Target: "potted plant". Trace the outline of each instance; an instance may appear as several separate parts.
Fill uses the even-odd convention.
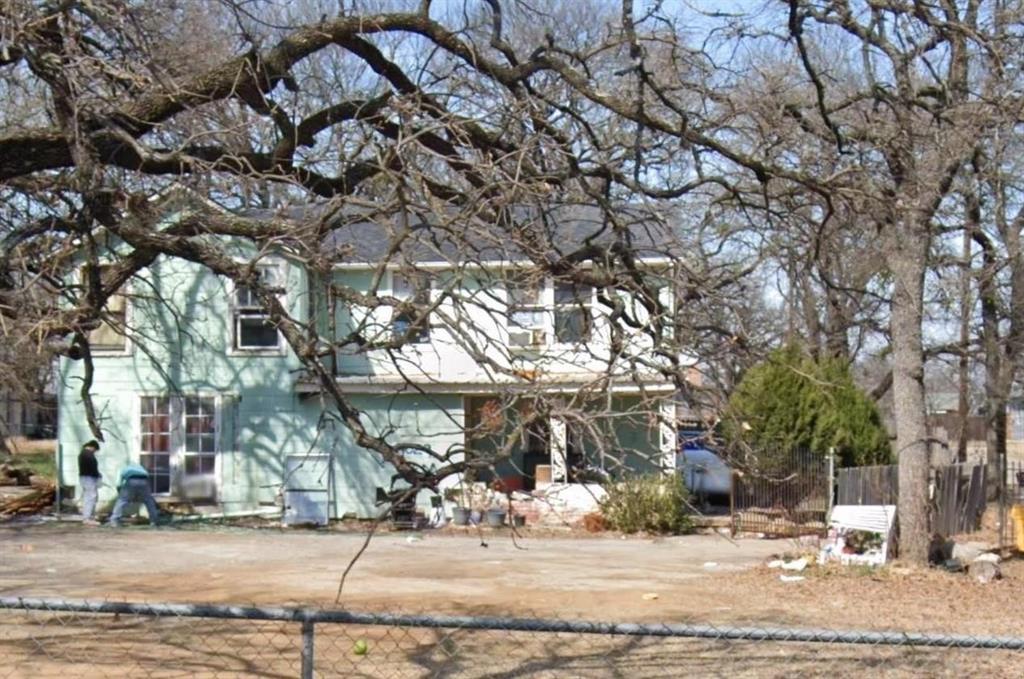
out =
[[[471,512],[470,507],[466,506],[465,495],[460,479],[460,486],[446,488],[443,493],[445,500],[456,505],[452,509],[452,522],[454,525],[463,526],[469,525]]]

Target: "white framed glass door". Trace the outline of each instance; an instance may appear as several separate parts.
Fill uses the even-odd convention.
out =
[[[151,492],[157,495],[181,495],[192,498],[212,499],[216,495],[218,483],[219,396],[195,394],[182,396],[139,396],[139,462],[149,472]]]
[[[153,494],[169,494],[171,489],[173,449],[172,445],[173,431],[171,407],[171,398],[164,396],[142,396],[140,400],[140,464],[149,471],[150,489]]]

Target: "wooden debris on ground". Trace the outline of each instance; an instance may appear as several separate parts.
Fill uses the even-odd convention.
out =
[[[44,484],[38,484],[37,490],[19,497],[11,498],[0,501],[0,518],[7,518],[18,515],[37,514],[52,508],[55,502],[56,487],[51,481]]]

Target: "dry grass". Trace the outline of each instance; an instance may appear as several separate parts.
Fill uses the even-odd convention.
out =
[[[527,540],[521,550],[490,534],[486,549],[474,539],[438,536],[413,542],[385,533],[360,562],[343,606],[362,611],[539,617],[637,622],[684,622],[730,626],[919,631],[987,636],[1024,636],[1019,613],[1024,559],[1004,562],[1005,580],[985,585],[965,575],[898,565],[880,570],[833,566],[807,569],[801,582],[782,582],[779,571],[762,566],[736,571],[725,561],[734,550],[800,551],[793,541],[741,541],[736,545],[697,536],[659,541],[631,539]],[[1024,676],[1024,654],[1017,652],[766,642],[698,640],[324,625],[317,628],[317,670],[325,676],[619,677],[721,676],[725,677],[856,676]],[[358,536],[229,530],[193,531],[106,530],[60,525],[11,529],[0,536],[0,583],[9,593],[76,598],[332,606],[338,566],[357,548]],[[7,676],[298,676],[299,629],[297,623],[271,623],[0,612],[0,679]],[[366,640],[370,652],[363,657],[352,651],[356,639]],[[103,568],[95,568],[96,554],[103,554]]]

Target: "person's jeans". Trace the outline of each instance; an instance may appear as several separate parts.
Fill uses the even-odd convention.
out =
[[[98,487],[100,483],[100,479],[96,477],[84,476],[79,476],[79,486],[82,494],[80,510],[84,520],[93,520],[98,497]]]
[[[145,503],[149,519],[151,525],[156,525],[159,512],[155,501],[150,491],[148,478],[131,478],[126,480],[119,492],[110,520],[110,524],[116,526],[120,525],[125,506],[131,503]]]

